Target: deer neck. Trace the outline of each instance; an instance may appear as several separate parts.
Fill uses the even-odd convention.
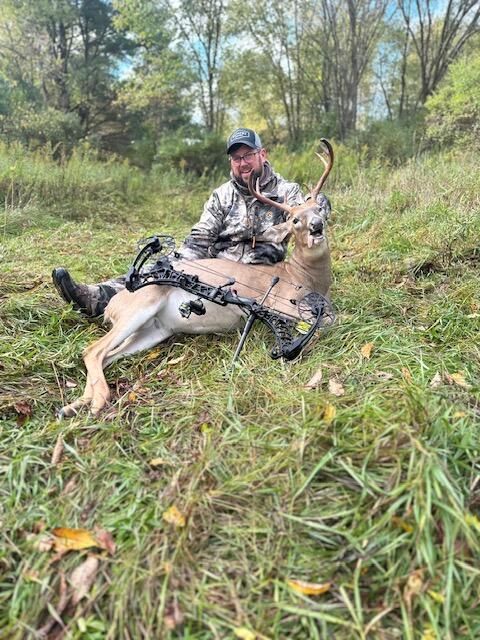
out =
[[[299,249],[295,248],[288,260],[285,264],[285,268],[291,280],[297,284],[302,285],[303,289],[308,291],[317,292],[327,296],[332,281],[330,256],[328,246],[324,246],[326,247],[317,255],[305,252]]]

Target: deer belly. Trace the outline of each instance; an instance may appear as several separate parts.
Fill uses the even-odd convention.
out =
[[[234,305],[222,306],[203,299],[202,302],[205,309],[205,314],[197,315],[193,312],[187,317],[182,317],[180,310],[181,305],[199,298],[181,289],[174,289],[169,292],[168,302],[157,317],[157,321],[164,327],[170,327],[173,333],[196,334],[225,333],[243,326],[245,317],[240,308]]]

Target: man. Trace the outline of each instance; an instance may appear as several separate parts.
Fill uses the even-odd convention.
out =
[[[285,221],[286,213],[259,202],[250,195],[248,189],[248,180],[251,173],[260,178],[260,192],[272,200],[287,203],[293,207],[305,201],[297,183],[288,182],[274,171],[267,159],[267,154],[257,133],[249,128],[239,128],[232,133],[227,142],[227,152],[230,163],[230,180],[214,190],[204,207],[203,213],[199,221],[193,228],[180,249],[181,255],[188,260],[212,257],[218,257],[246,263],[261,264],[271,264],[285,259],[287,241],[277,244],[261,240],[261,234],[269,227]],[[112,296],[125,287],[125,276],[93,285],[77,284],[65,268],[55,268],[52,273],[53,281],[58,291],[65,301],[73,303],[73,307],[89,317],[96,317],[102,314]],[[316,202],[330,212],[330,203],[323,194],[319,194]]]

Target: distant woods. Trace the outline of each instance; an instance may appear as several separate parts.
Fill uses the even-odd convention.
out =
[[[123,156],[146,168],[166,157],[185,169],[193,166],[199,153],[206,161],[217,154],[226,131],[241,122],[259,129],[268,145],[283,144],[297,149],[323,135],[345,142],[366,133],[387,136],[396,128],[410,135],[420,128],[434,139],[446,139],[437,131],[458,130],[462,135],[480,126],[480,116],[471,105],[480,79],[480,6],[477,0],[397,0],[276,0],[133,0],[0,0],[0,139],[33,147],[50,145],[54,156],[60,157],[79,145]],[[447,84],[462,93],[465,106],[458,111],[459,99],[444,89],[453,64],[458,70]],[[469,77],[458,82],[458,73]]]

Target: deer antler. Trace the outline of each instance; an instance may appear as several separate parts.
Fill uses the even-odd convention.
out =
[[[317,196],[325,182],[330,172],[333,165],[334,158],[334,154],[333,149],[330,143],[327,139],[323,138],[322,137],[321,141],[327,151],[327,159],[322,155],[316,152],[316,154],[321,160],[325,166],[325,170],[319,180],[316,186],[311,190],[310,194],[310,198],[315,200]]]
[[[259,185],[259,178],[257,178],[256,183],[256,190],[254,184],[254,177],[253,170],[250,174],[248,182],[249,193],[259,201],[265,204],[275,207],[284,211],[288,214],[291,215],[293,211],[293,207],[285,203],[279,202],[274,201],[259,193],[260,186]]]

